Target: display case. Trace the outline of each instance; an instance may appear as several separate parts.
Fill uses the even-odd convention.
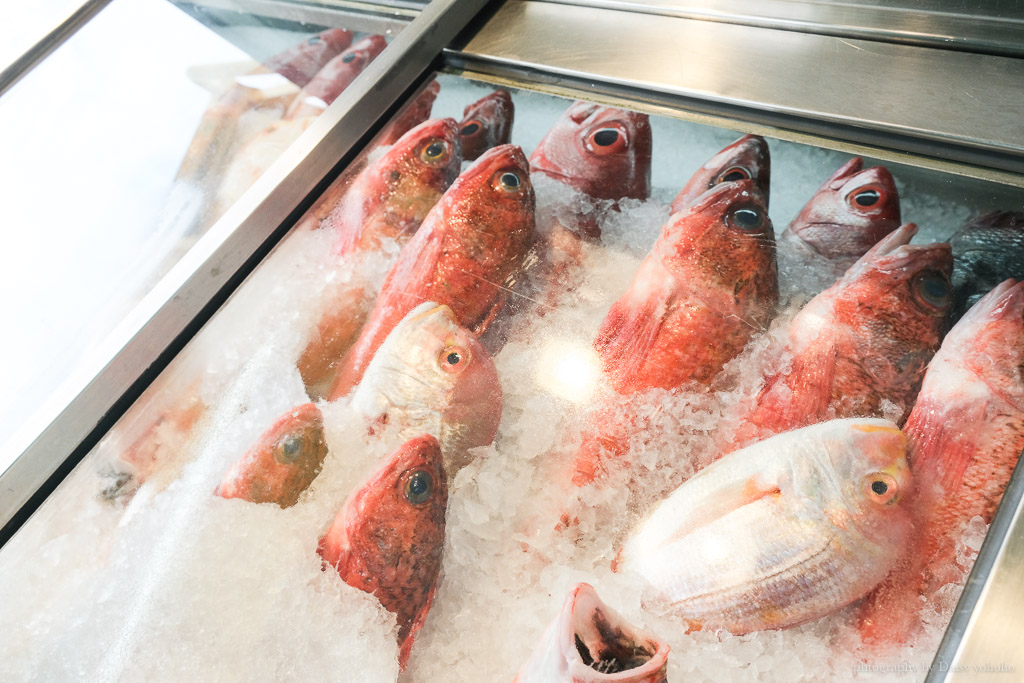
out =
[[[984,374],[1021,361],[1016,288],[1005,284],[965,315],[964,278],[1019,278],[1013,259],[1024,226],[1023,19],[1000,5],[967,17],[957,6],[805,3],[745,4],[449,0],[430,3],[188,3],[172,8],[264,63],[296,41],[340,27],[387,36],[388,45],[268,161],[207,219],[187,228],[132,293],[101,349],[5,444],[3,526],[4,678],[468,680],[635,680],[970,680],[1024,670],[1011,641],[1019,626],[1022,475],[1006,457],[960,491],[929,463],[976,445],[1016,443],[1021,377]],[[980,276],[964,226],[1010,230],[1001,259]],[[979,504],[937,523],[943,492]],[[957,430],[958,447],[928,445],[940,425]],[[203,172],[191,184],[209,195],[226,173]],[[216,146],[195,136],[182,164]],[[891,459],[853,476],[864,453]],[[255,128],[277,132],[288,116],[278,112]],[[963,359],[976,336],[986,340],[978,362]],[[870,229],[842,221],[868,207]],[[479,149],[471,137],[486,128],[494,136]],[[303,100],[293,85],[281,111]]]

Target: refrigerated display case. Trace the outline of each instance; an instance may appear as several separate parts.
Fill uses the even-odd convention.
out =
[[[946,241],[978,213],[1024,211],[1023,20],[1000,6],[968,15],[942,4],[808,3],[739,4],[509,1],[487,5],[455,0],[445,3],[191,3],[181,8],[261,61],[269,55],[263,35],[299,28],[302,35],[340,25],[369,33],[386,24],[391,44],[223,215],[200,233],[137,306],[93,366],[5,447],[13,462],[2,475],[8,647],[4,657],[11,678],[340,678],[344,680],[508,680],[522,667],[574,583],[593,582],[634,646],[632,657],[589,652],[579,629],[569,647],[592,672],[644,666],[668,642],[668,680],[855,680],[958,680],[1022,670],[1012,637],[1018,625],[1021,475],[1014,472],[992,519],[974,518],[957,539],[945,584],[915,607],[928,615],[914,638],[884,649],[861,643],[864,590],[825,613],[753,629],[687,622],[652,598],[624,547],[653,509],[723,452],[744,407],[788,366],[787,330],[805,303],[828,286],[778,244],[778,312],[745,320],[746,334],[720,371],[666,385],[641,381],[640,360],[610,380],[607,319],[678,214],[672,199],[704,164],[741,134],[762,137],[771,155],[771,196],[763,205],[778,237],[831,174],[857,156],[892,173],[903,221],[920,225],[914,244]],[[366,247],[341,242],[345,197],[388,158],[388,126],[433,92],[432,118],[452,118],[415,149],[424,163],[450,164],[452,125],[497,87],[510,93],[515,112],[510,141],[531,158],[532,175],[519,177],[514,157],[463,165],[458,187],[468,196],[474,169],[494,168],[493,191],[536,194],[529,230],[497,199],[487,199],[470,224],[531,233],[505,270],[476,272],[468,263],[489,263],[486,250],[422,292],[391,267],[432,259],[429,243],[404,228]],[[423,613],[404,627],[383,595],[332,569],[332,539],[352,491],[418,429],[438,437],[448,476],[440,576]],[[649,189],[592,202],[536,155],[550,129],[577,99],[580,125],[604,105],[633,113],[597,129],[590,148],[651,138]],[[261,446],[303,450],[313,444],[317,463],[287,501],[272,499],[249,478]],[[406,331],[357,363],[344,350],[310,351],[342,322],[358,351],[365,316]],[[425,390],[402,383],[424,360],[471,365],[471,378],[411,409]],[[373,298],[435,300],[453,287],[452,315],[427,306],[408,319],[376,312]],[[629,453],[594,480],[579,480],[579,456],[596,437],[602,453]],[[887,399],[859,416],[904,420],[912,404]],[[443,326],[441,355],[418,335],[417,319]],[[474,319],[458,318],[481,286],[494,288]],[[716,326],[702,340],[709,349],[728,345],[730,332]],[[432,232],[459,223],[454,211],[424,223]],[[318,351],[331,356],[316,378],[307,359]],[[712,565],[724,545],[694,549]],[[543,667],[522,680],[564,680]]]

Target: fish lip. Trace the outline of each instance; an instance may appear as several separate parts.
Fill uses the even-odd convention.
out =
[[[843,185],[851,178],[863,170],[864,159],[858,156],[851,159],[845,163],[830,176],[823,184],[819,190],[829,188],[837,189]]]
[[[587,583],[579,583],[572,587],[563,607],[562,622],[562,631],[559,635],[560,645],[571,664],[571,672],[575,674],[573,679],[593,683],[604,681],[629,680],[653,674],[667,666],[667,660],[670,649],[667,643],[634,626],[602,601],[593,586]],[[641,649],[649,658],[640,666],[613,673],[604,673],[585,663],[577,645],[577,638],[581,641],[590,640],[605,644],[609,626]],[[589,674],[587,679],[577,677],[582,673]],[[581,639],[580,631],[585,631]]]

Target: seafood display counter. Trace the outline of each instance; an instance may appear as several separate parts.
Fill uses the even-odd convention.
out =
[[[939,36],[964,24],[935,4],[924,14],[866,3],[845,5],[844,23],[814,2],[722,10],[691,4],[510,0],[488,6],[455,0],[423,6],[370,5],[362,21],[398,7],[408,22],[332,92],[310,89],[329,56],[265,118],[236,88],[214,98],[182,162],[211,207],[210,225],[144,303],[155,313],[132,337],[149,355],[120,350],[117,384],[107,380],[92,414],[52,421],[0,477],[5,492],[0,672],[5,680],[679,681],[1018,680],[1024,663],[1012,643],[1022,624],[1020,567],[1024,399],[1024,131],[1012,99],[1024,91],[1024,68],[1014,45],[1021,22],[992,11],[988,36],[965,29],[944,45]],[[302,55],[342,30],[333,5],[266,2],[248,9],[272,23],[314,13],[298,43]],[[217,17],[230,37],[234,2],[189,5],[191,17]],[[278,75],[290,58],[263,53],[254,76]],[[245,119],[252,123],[244,144],[231,142]],[[246,178],[219,200],[233,173]],[[318,118],[288,114],[316,104]]]

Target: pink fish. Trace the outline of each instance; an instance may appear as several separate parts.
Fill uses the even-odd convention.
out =
[[[729,145],[708,160],[691,178],[672,202],[671,211],[674,214],[684,210],[688,204],[712,187],[723,182],[751,179],[763,195],[767,207],[770,194],[770,153],[767,143],[762,137],[754,135],[746,135]]]
[[[339,96],[355,79],[387,46],[385,38],[379,35],[371,35],[356,43],[323,66],[298,95],[285,113],[285,119],[298,119],[308,116],[317,116]]]
[[[996,287],[973,306],[946,337],[928,367],[920,394],[905,428],[910,444],[911,465],[919,491],[913,503],[915,531],[902,563],[860,609],[859,626],[863,638],[875,648],[902,646],[918,629],[923,598],[932,597],[943,585],[958,580],[956,546],[971,518],[980,517],[986,524],[991,522],[1006,485],[1024,447],[1024,284],[1009,280]]]
[[[667,660],[670,647],[655,636],[633,626],[601,600],[592,586],[586,583],[579,583],[572,588],[559,614],[542,636],[530,658],[518,673],[513,683],[665,683],[667,679]]]
[[[288,412],[260,437],[257,444],[232,466],[216,490],[216,495],[226,498],[240,498],[256,503],[275,503],[283,508],[295,505],[300,495],[318,475],[327,454],[327,448],[321,412],[313,403],[307,403]]]
[[[317,547],[325,566],[333,566],[345,582],[378,598],[384,608],[396,615],[398,622],[399,663],[404,670],[415,636],[425,621],[437,586],[443,553],[448,492],[447,480],[438,443],[432,436],[426,435],[408,441],[382,463],[347,500]]]
[[[388,124],[375,141],[376,146],[383,146],[392,145],[407,132],[424,121],[430,118],[433,104],[441,88],[440,83],[435,80],[429,83],[417,97],[407,104],[403,110]]]
[[[467,161],[476,159],[489,149],[495,146],[509,143],[514,117],[514,107],[509,91],[500,89],[465,107],[463,118],[459,125],[463,157]]]

